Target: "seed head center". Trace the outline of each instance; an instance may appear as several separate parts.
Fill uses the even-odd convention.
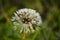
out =
[[[32,20],[29,18],[23,18],[22,21],[23,23],[27,24]]]

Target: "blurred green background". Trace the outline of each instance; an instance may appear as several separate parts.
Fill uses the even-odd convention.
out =
[[[42,18],[42,26],[39,28],[42,28],[35,33],[33,34],[27,34],[26,36],[26,40],[60,40],[60,0],[0,0],[0,40],[23,40],[22,37],[23,39],[23,34],[19,34],[19,31],[18,30],[16,31],[13,30],[13,25],[11,21],[11,19],[13,15],[13,13],[17,10],[24,8],[29,8],[34,9],[38,12],[39,12]]]

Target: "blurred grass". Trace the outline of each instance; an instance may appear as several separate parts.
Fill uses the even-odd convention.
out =
[[[40,28],[42,29],[37,30],[36,33],[32,34],[27,34],[26,40],[60,40],[60,0],[55,1],[57,0],[0,0],[0,40],[24,40],[22,38],[23,36],[24,35],[19,33],[19,29],[15,31],[14,31],[12,22],[11,21],[11,17],[12,17],[14,12],[19,9],[24,8],[31,8],[37,10],[39,13],[40,11],[40,14],[42,18],[42,26]]]

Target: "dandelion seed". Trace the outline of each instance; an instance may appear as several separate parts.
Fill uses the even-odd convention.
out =
[[[20,33],[22,33],[25,28],[25,31],[27,34],[28,32],[32,31],[32,33],[35,32],[35,29],[33,28],[37,26],[40,26],[42,22],[40,14],[38,12],[36,12],[36,10],[33,10],[33,9],[27,9],[28,8],[20,9],[20,10],[16,11],[16,13],[14,13],[15,16],[14,17],[13,16],[11,21],[13,21],[13,23],[15,25],[15,27],[17,27],[17,25],[22,24],[23,25],[23,27],[21,27],[21,29],[20,29]],[[33,26],[35,26],[33,27]]]

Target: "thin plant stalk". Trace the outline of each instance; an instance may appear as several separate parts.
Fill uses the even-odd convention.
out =
[[[26,40],[26,33],[24,28],[23,36],[23,40]]]

